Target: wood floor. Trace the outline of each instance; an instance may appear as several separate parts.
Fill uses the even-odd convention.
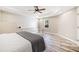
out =
[[[79,50],[79,46],[73,42],[66,39],[60,37],[56,35],[50,34],[44,34],[44,38],[46,47],[46,50],[43,52],[78,52]]]

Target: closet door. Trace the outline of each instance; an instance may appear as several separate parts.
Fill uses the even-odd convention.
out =
[[[79,40],[79,15],[77,15],[77,40]]]

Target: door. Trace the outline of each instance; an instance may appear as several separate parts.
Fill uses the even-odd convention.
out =
[[[77,40],[79,40],[79,13],[77,16]]]

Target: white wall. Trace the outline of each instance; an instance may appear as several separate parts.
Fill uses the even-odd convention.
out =
[[[76,38],[76,19],[77,21],[76,16],[76,9],[73,9],[59,16],[58,23],[59,21],[58,26],[58,32],[59,34],[64,36],[70,39],[71,39],[75,40]]]
[[[19,15],[13,14],[8,12],[0,11],[0,33],[11,32],[15,32],[19,31],[18,27],[21,26],[24,30],[24,28],[35,29],[37,28],[37,19],[35,17],[31,16],[28,17],[27,15],[27,17]]]
[[[38,19],[36,17],[32,16],[28,16],[26,17],[22,17],[22,20],[21,20],[19,25],[21,26],[23,30],[25,30],[33,32],[38,32]]]

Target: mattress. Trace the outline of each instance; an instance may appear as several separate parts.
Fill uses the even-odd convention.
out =
[[[0,52],[32,52],[32,47],[31,43],[27,40],[26,40],[22,37],[15,33],[11,33],[9,34],[1,34],[0,37]]]
[[[0,52],[40,52],[45,50],[45,46],[43,37],[39,35],[31,33],[24,31],[21,32],[13,33],[1,34],[0,37]]]

